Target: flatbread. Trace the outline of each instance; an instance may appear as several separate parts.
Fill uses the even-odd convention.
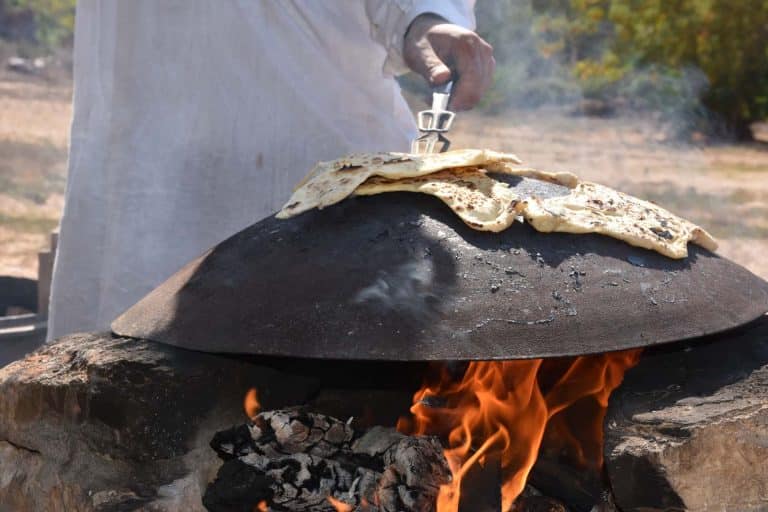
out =
[[[288,218],[313,208],[321,208],[337,203],[352,194],[356,188],[373,175],[391,179],[412,178],[451,168],[505,163],[512,164],[521,162],[515,155],[486,150],[451,150],[444,153],[417,155],[402,153],[383,153],[351,155],[334,161],[320,163],[310,173],[308,177],[295,191],[276,218]]]
[[[654,204],[601,185],[589,182],[581,182],[567,195],[542,199],[535,197],[526,198],[516,204],[516,209],[532,227],[541,232],[598,233],[616,238],[632,245],[656,251],[671,258],[684,258],[688,256],[687,243],[691,241],[711,251],[717,249],[717,243],[712,236],[703,229]]]
[[[392,180],[380,177],[372,177],[354,191],[355,195],[372,195],[389,192],[420,192],[438,197],[452,209],[468,226],[481,231],[499,232],[509,227],[519,214],[515,211],[515,205],[519,199],[509,186],[486,175],[484,171],[475,168],[440,171],[419,177]]]
[[[713,251],[718,247],[714,238],[703,229],[654,204],[594,183],[581,181],[570,172],[550,172],[519,166],[520,160],[514,155],[485,150],[459,150],[439,154],[413,155],[402,153],[386,153],[353,155],[334,161],[318,163],[276,217],[287,218],[313,208],[322,208],[338,202],[351,195],[372,195],[389,192],[420,192],[437,197],[450,207],[468,226],[481,231],[499,232],[509,227],[517,219],[522,218],[539,232],[598,233],[618,239],[635,246],[653,250],[671,258],[686,258],[689,240]],[[567,195],[541,198],[535,196],[521,197],[507,184],[493,178],[494,173],[530,178],[558,184],[571,189]]]

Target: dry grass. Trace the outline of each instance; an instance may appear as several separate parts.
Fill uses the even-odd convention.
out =
[[[744,265],[763,277],[768,276],[768,196],[768,150],[758,145],[724,145],[699,148],[689,145],[675,145],[662,141],[655,123],[647,119],[600,119],[569,116],[558,110],[529,112],[511,112],[493,117],[462,113],[457,119],[454,147],[485,147],[516,152],[528,164],[551,170],[569,170],[587,179],[597,181],[654,201],[708,228],[721,242],[721,253]],[[0,76],[0,274],[36,276],[36,253],[47,245],[47,233],[56,225],[62,207],[69,125],[71,86],[67,83],[56,85]]]
[[[69,125],[71,118],[71,85],[67,83],[56,85],[42,81],[24,80],[5,75],[0,77],[0,275],[37,276],[37,252],[46,247],[49,232],[57,225],[63,204]]]

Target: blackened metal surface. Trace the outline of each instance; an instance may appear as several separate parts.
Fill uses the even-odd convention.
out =
[[[251,226],[196,259],[118,318],[111,327],[117,334],[150,339],[196,350],[316,358],[375,360],[452,360],[532,358],[596,353],[664,343],[726,330],[753,320],[768,310],[768,284],[743,268],[694,245],[689,245],[689,257],[679,261],[600,235],[541,234],[526,225],[517,224],[500,234],[481,232],[468,228],[436,198],[418,194],[394,193],[350,200],[287,220],[268,218]],[[561,194],[563,188],[523,179],[517,186],[534,187],[547,194]]]

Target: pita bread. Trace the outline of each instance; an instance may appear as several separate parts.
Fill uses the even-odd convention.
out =
[[[541,199],[536,197],[526,198],[516,204],[517,211],[537,230],[543,232],[598,233],[620,239],[632,245],[656,251],[671,258],[683,258],[688,256],[687,243],[691,241],[713,252],[717,247],[717,243],[711,235],[701,228],[654,204],[591,182],[580,182],[568,195]]]
[[[355,195],[372,195],[388,192],[420,192],[438,197],[452,209],[468,226],[481,231],[499,232],[509,227],[519,214],[514,210],[518,198],[506,183],[500,182],[488,176],[482,170],[470,168],[441,171],[419,177],[398,179],[394,180],[373,176],[355,190]]]
[[[456,150],[443,153],[418,155],[402,153],[385,153],[352,155],[333,161],[319,163],[310,173],[303,183],[295,191],[283,208],[276,216],[280,218],[288,218],[313,208],[321,208],[337,203],[352,194],[356,188],[372,176],[378,176],[389,179],[412,178],[451,168],[505,163],[512,164],[521,162],[515,155],[486,150]]]

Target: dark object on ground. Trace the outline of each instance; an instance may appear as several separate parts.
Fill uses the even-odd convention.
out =
[[[38,317],[32,314],[7,318],[0,318],[0,368],[23,357],[43,345],[45,341],[46,333],[46,324],[44,320],[40,321]]]
[[[673,260],[601,235],[542,234],[520,223],[501,233],[480,232],[467,227],[440,200],[420,194],[394,193],[350,200],[286,220],[267,218],[222,243],[188,265],[117,319],[111,327],[120,335],[144,338],[202,351],[243,353],[331,359],[412,360],[518,359],[596,353],[664,343],[719,332],[748,322],[768,311],[768,283],[735,264],[692,244],[688,259]],[[564,187],[527,179],[515,181],[516,186],[541,195],[563,194]]]
[[[734,333],[721,335],[691,346],[683,343],[646,352],[639,365],[627,372],[622,385],[612,396],[605,422],[605,463],[617,506],[624,512],[676,511],[683,510],[709,511],[736,510],[745,512],[765,510],[768,484],[768,337],[768,317],[764,317]]]
[[[583,115],[591,117],[599,117],[604,118],[609,117],[615,114],[616,108],[612,101],[602,99],[584,98],[576,104],[572,111],[572,115]]]
[[[30,313],[37,312],[37,281],[32,279],[9,276],[0,276],[0,317],[7,315],[10,308],[20,308]]]
[[[7,276],[0,276],[0,368],[32,351],[41,345],[45,341],[46,327],[45,319],[35,313],[38,309],[38,282],[32,279]]]

